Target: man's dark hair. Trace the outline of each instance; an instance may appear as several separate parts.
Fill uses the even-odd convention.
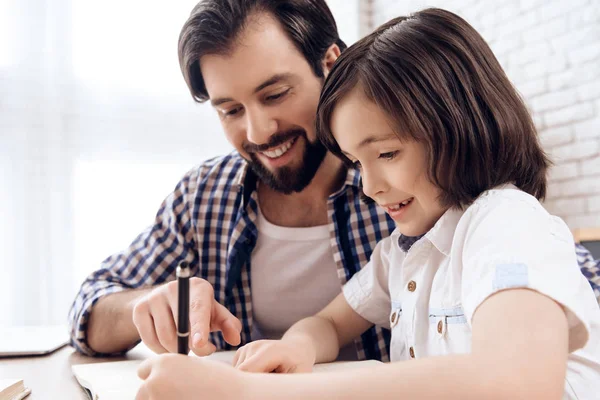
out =
[[[522,190],[540,199],[546,194],[546,173],[550,163],[539,143],[533,121],[522,100],[512,85],[486,42],[465,20],[450,12],[438,9],[426,9],[410,16],[393,19],[353,45],[340,56],[325,82],[317,112],[317,136],[332,153],[346,161],[330,130],[331,117],[337,103],[356,87],[360,87],[364,95],[386,113],[400,140],[413,139],[424,145],[428,156],[428,177],[442,192],[440,200],[446,206],[461,208],[471,203],[484,191],[506,183],[513,183]]]
[[[181,31],[178,48],[180,67],[194,101],[203,102],[209,99],[199,65],[200,56],[211,54],[227,54],[235,44],[239,34],[245,27],[249,17],[261,13],[268,13],[277,19],[290,39],[304,56],[317,77],[323,78],[322,60],[328,48],[334,43],[338,45],[341,51],[347,47],[339,37],[336,24],[325,0],[203,0],[196,5]]]

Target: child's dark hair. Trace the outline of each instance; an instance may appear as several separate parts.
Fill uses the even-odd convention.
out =
[[[353,45],[342,54],[327,78],[320,99],[317,116],[317,130],[319,138],[333,154],[345,159],[330,130],[331,117],[337,103],[355,87],[361,87],[366,96],[387,114],[400,139],[412,138],[424,144],[428,155],[428,174],[431,181],[442,190],[441,202],[446,206],[461,207],[468,205],[484,191],[505,183],[513,183],[522,190],[540,199],[544,198],[546,191],[546,173],[550,163],[539,143],[531,116],[484,39],[464,20],[451,12],[433,8],[418,12],[408,17],[396,17]]]

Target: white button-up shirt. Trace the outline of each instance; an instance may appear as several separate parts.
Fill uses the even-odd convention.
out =
[[[343,289],[346,300],[355,311],[367,320],[391,329],[391,361],[398,361],[431,356],[471,352],[472,317],[477,307],[491,295],[504,289],[527,288],[540,292],[562,305],[567,317],[569,326],[569,355],[565,387],[565,399],[600,399],[600,309],[588,281],[580,272],[574,250],[571,232],[560,218],[550,215],[535,198],[508,184],[499,188],[485,192],[470,206],[463,211],[451,209],[444,214],[431,230],[404,252],[397,243],[401,235],[397,230],[377,245],[368,265],[351,279]],[[502,315],[498,315],[498,324],[502,323]]]

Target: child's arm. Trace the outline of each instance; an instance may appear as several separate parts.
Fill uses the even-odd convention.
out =
[[[451,399],[561,399],[564,391],[567,357],[568,328],[565,313],[559,305],[547,297],[531,290],[517,289],[498,292],[483,302],[474,314],[472,354],[437,357],[353,370],[346,370],[335,373],[288,375],[284,374],[274,374],[256,375],[249,379],[244,391],[249,399],[279,399],[284,392],[287,399],[322,399],[341,398],[345,399],[396,398],[427,399],[436,398]],[[338,339],[353,333],[349,329],[353,323],[336,321],[327,328],[324,322],[317,324],[322,330],[306,325],[304,334],[310,337],[320,356],[333,356],[332,348]],[[334,333],[330,326],[345,326],[348,331]],[[324,343],[320,343],[313,335],[322,335]]]
[[[340,349],[373,325],[354,311],[347,302],[343,294],[340,294],[327,306],[315,316],[303,319],[295,324],[288,330],[280,341],[272,340],[265,340],[253,342],[241,348],[237,353],[234,360],[234,366],[244,371],[257,372],[302,372],[309,371],[315,363],[328,362],[336,359]]]

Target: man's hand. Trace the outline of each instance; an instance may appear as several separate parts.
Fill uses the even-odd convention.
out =
[[[290,373],[311,372],[315,361],[314,350],[307,348],[308,343],[303,343],[299,341],[294,341],[290,340],[261,340],[247,344],[236,352],[233,362],[233,366],[240,370],[250,372],[265,372]]]
[[[191,278],[189,282],[190,296],[190,349],[196,354],[201,356],[213,353],[216,349],[214,345],[208,341],[209,332],[222,331],[225,339],[231,345],[239,345],[241,339],[240,334],[242,327],[241,322],[224,307],[215,300],[213,287],[206,281],[200,278]],[[156,288],[140,299],[133,308],[133,321],[143,342],[156,353],[177,352],[177,331],[175,322],[177,318],[177,282],[174,281]]]

